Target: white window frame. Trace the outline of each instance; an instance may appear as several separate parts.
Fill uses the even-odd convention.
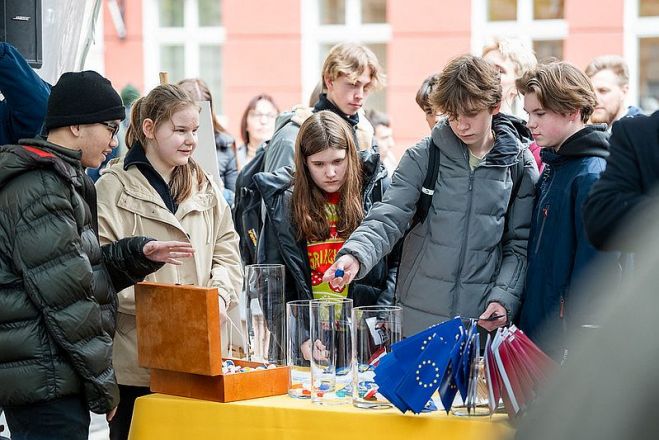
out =
[[[390,23],[362,23],[362,17],[361,0],[345,0],[345,24],[337,25],[320,25],[320,19],[319,0],[300,0],[301,12],[301,70],[302,88],[300,102],[307,103],[310,95],[320,79],[322,65],[319,59],[320,48],[321,44],[332,44],[342,42],[358,42],[364,44],[388,44],[392,38],[392,32]]]
[[[517,0],[517,19],[505,21],[488,21],[488,0],[472,0],[471,35],[471,50],[473,54],[480,55],[484,45],[488,39],[497,36],[516,36],[533,48],[533,41],[544,40],[565,40],[569,32],[568,22],[564,19],[545,19],[537,20],[533,18],[533,0]]]
[[[639,17],[639,0],[630,1],[626,0],[624,3],[624,22],[623,33],[624,37],[623,48],[624,51],[623,56],[627,62],[630,70],[630,75],[628,97],[628,104],[639,106],[640,90],[639,78],[640,74],[640,58],[639,51],[641,38],[659,38],[659,16],[647,17]]]
[[[160,46],[164,44],[175,44],[184,46],[184,74],[185,78],[200,77],[200,47],[206,45],[213,45],[224,46],[226,39],[226,31],[224,26],[202,27],[198,26],[198,0],[184,0],[184,22],[182,27],[159,27],[159,21],[158,0],[143,0],[143,33],[144,63],[144,81],[145,93],[159,84],[160,58]]]

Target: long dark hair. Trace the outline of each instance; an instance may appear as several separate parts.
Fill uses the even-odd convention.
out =
[[[362,182],[362,167],[351,129],[343,119],[331,111],[320,111],[309,117],[301,126],[295,145],[295,162],[296,168],[292,201],[293,222],[297,227],[298,240],[321,241],[329,238],[330,230],[329,220],[325,214],[326,195],[314,182],[308,168],[307,157],[330,148],[347,150],[347,160],[346,179],[340,190],[337,231],[339,237],[346,238],[359,226],[364,216],[361,198]]]

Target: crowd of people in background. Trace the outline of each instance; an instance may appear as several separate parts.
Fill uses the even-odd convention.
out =
[[[622,57],[608,55],[595,58],[583,71],[565,61],[537,61],[532,50],[516,38],[499,38],[486,45],[481,55],[458,55],[422,82],[415,98],[429,131],[398,160],[394,136],[395,121],[368,105],[369,94],[386,86],[386,75],[375,54],[365,45],[340,42],[329,51],[310,102],[282,109],[269,94],[257,90],[246,105],[240,123],[240,143],[220,124],[209,88],[201,77],[158,86],[141,97],[132,86],[118,94],[107,79],[92,71],[65,73],[53,87],[40,79],[11,45],[0,42],[0,222],[0,403],[14,438],[57,436],[87,439],[90,411],[108,416],[111,439],[127,439],[135,398],[149,393],[149,371],[138,367],[134,284],[140,280],[218,287],[222,323],[239,308],[245,263],[283,264],[286,269],[286,300],[350,297],[356,305],[398,305],[402,307],[404,337],[458,315],[476,320],[484,333],[515,323],[558,363],[569,363],[574,336],[600,327],[597,309],[604,300],[586,289],[589,278],[605,272],[616,284],[634,276],[636,241],[626,225],[653,212],[659,169],[659,112],[647,117],[636,107],[626,107],[630,73]],[[200,101],[209,101],[219,181],[191,157],[198,146]]]

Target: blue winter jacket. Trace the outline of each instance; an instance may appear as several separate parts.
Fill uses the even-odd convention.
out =
[[[37,75],[21,55],[16,48],[9,44],[0,42],[0,92],[4,96],[4,100],[0,101],[0,145],[13,144],[17,143],[19,139],[36,137],[40,132],[47,109],[47,103],[50,92],[50,86]]]
[[[591,187],[605,168],[608,151],[608,135],[605,126],[588,126],[568,138],[557,152],[545,147],[541,152],[542,161],[546,164],[537,186],[528,250],[528,268],[524,295],[518,325],[546,352],[557,360],[563,357],[569,333],[576,328],[597,323],[590,312],[595,306],[596,298],[583,298],[580,291],[575,291],[576,282],[595,259],[607,266],[607,270],[619,271],[618,254],[598,252],[587,239],[583,221],[583,206]],[[576,303],[589,302],[584,312],[576,312]]]

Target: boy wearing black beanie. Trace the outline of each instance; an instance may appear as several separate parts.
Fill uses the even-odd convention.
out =
[[[112,417],[119,395],[111,359],[116,307],[116,291],[132,285],[174,258],[188,257],[193,253],[188,243],[156,241],[146,237],[132,237],[101,247],[97,238],[96,195],[93,184],[84,172],[84,167],[98,167],[106,155],[117,145],[116,134],[118,125],[125,115],[121,99],[107,79],[92,71],[63,74],[51,91],[45,123],[48,134],[46,139],[21,139],[19,145],[0,146],[0,347],[0,406],[4,407],[12,437],[87,439],[90,421],[89,410]]]

